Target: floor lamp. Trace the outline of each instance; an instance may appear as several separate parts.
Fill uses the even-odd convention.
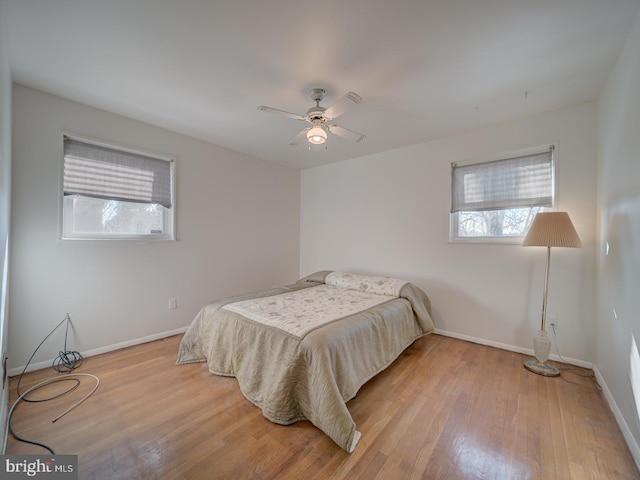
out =
[[[522,244],[524,246],[543,246],[547,249],[541,323],[541,327],[533,341],[535,359],[524,361],[524,367],[535,373],[546,376],[560,376],[560,371],[555,367],[546,363],[551,349],[551,343],[546,330],[546,315],[549,278],[551,247],[581,247],[581,242],[567,212],[543,212],[536,215]]]

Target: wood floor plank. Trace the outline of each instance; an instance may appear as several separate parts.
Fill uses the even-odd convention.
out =
[[[204,364],[174,365],[181,335],[85,359],[80,372],[96,374],[101,382],[97,392],[71,413],[52,425],[51,419],[93,386],[84,378],[78,391],[53,401],[36,404],[21,403],[11,423],[22,436],[50,445],[59,453],[78,454],[80,479],[189,479],[441,479],[640,479],[635,465],[606,402],[588,370],[567,368],[559,378],[544,378],[522,368],[523,355],[432,334],[415,342],[388,368],[365,385],[348,405],[362,437],[354,453],[347,454],[307,421],[284,427],[270,422],[240,393],[236,379],[210,375]],[[5,453],[44,454],[40,447],[20,443],[9,436]],[[50,370],[28,373],[21,384],[23,391],[43,379],[58,375]],[[15,400],[16,377],[10,380],[11,401]]]

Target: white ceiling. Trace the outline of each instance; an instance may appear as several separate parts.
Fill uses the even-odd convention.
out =
[[[640,0],[394,0],[147,0],[1,0],[6,7],[13,81],[297,169],[379,152],[591,100],[599,95],[640,7]],[[326,150],[307,152],[305,145],[291,146],[287,144],[307,124],[257,110],[261,104],[303,115],[313,104],[308,95],[313,86],[327,89],[326,107],[350,90],[364,99],[339,118],[338,124],[368,136],[361,144],[330,135]]]

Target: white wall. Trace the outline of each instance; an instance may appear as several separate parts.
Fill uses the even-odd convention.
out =
[[[8,293],[8,270],[9,266],[8,243],[10,231],[11,168],[11,80],[9,56],[7,42],[7,33],[6,16],[4,12],[5,6],[0,2],[0,347],[0,362],[5,356],[7,347]],[[0,401],[0,431],[5,432],[6,415],[8,408],[8,384],[2,383],[2,393]],[[0,436],[0,452],[4,452],[5,437],[3,432]]]
[[[570,108],[430,142],[302,171],[301,179],[301,276],[322,268],[391,275],[406,278],[424,289],[432,299],[436,328],[458,335],[486,340],[491,343],[531,349],[533,336],[540,322],[545,256],[544,248],[524,248],[519,245],[449,244],[450,162],[475,159],[556,142],[559,165],[559,209],[568,211],[584,244],[583,249],[553,249],[548,314],[559,316],[558,342],[562,356],[587,361],[593,357],[593,341],[590,332],[594,325],[596,173],[596,109],[593,103]]]
[[[299,172],[227,150],[210,144],[18,85],[13,85],[12,270],[11,276],[9,354],[11,367],[23,366],[38,343],[69,312],[74,326],[70,348],[84,352],[176,330],[189,324],[203,304],[219,297],[296,281],[299,268]],[[63,132],[152,153],[176,157],[177,242],[125,241],[60,241],[61,168],[62,162],[61,144]],[[62,347],[62,333],[52,337],[34,361],[53,358]],[[178,310],[168,310],[168,300],[177,297]]]
[[[629,34],[625,46],[598,102],[598,175],[599,185],[598,210],[599,214],[598,277],[598,313],[595,336],[596,348],[595,363],[605,381],[625,435],[633,438],[636,447],[631,450],[640,466],[640,422],[639,418],[640,398],[640,359],[630,360],[639,353],[631,347],[633,340],[640,348],[640,16]]]

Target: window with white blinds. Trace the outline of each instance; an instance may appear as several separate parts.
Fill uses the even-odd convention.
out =
[[[64,136],[63,211],[63,238],[142,238],[173,239],[173,161],[139,153]]]
[[[83,142],[65,137],[64,142],[64,195],[81,195],[91,197],[153,204],[157,203],[171,209],[171,165],[169,161]]]
[[[453,163],[451,167],[451,217],[452,221],[451,236],[453,240],[519,237],[525,234],[533,218],[537,212],[554,206],[555,194],[555,180],[554,147],[550,146],[501,159],[462,165]]]

